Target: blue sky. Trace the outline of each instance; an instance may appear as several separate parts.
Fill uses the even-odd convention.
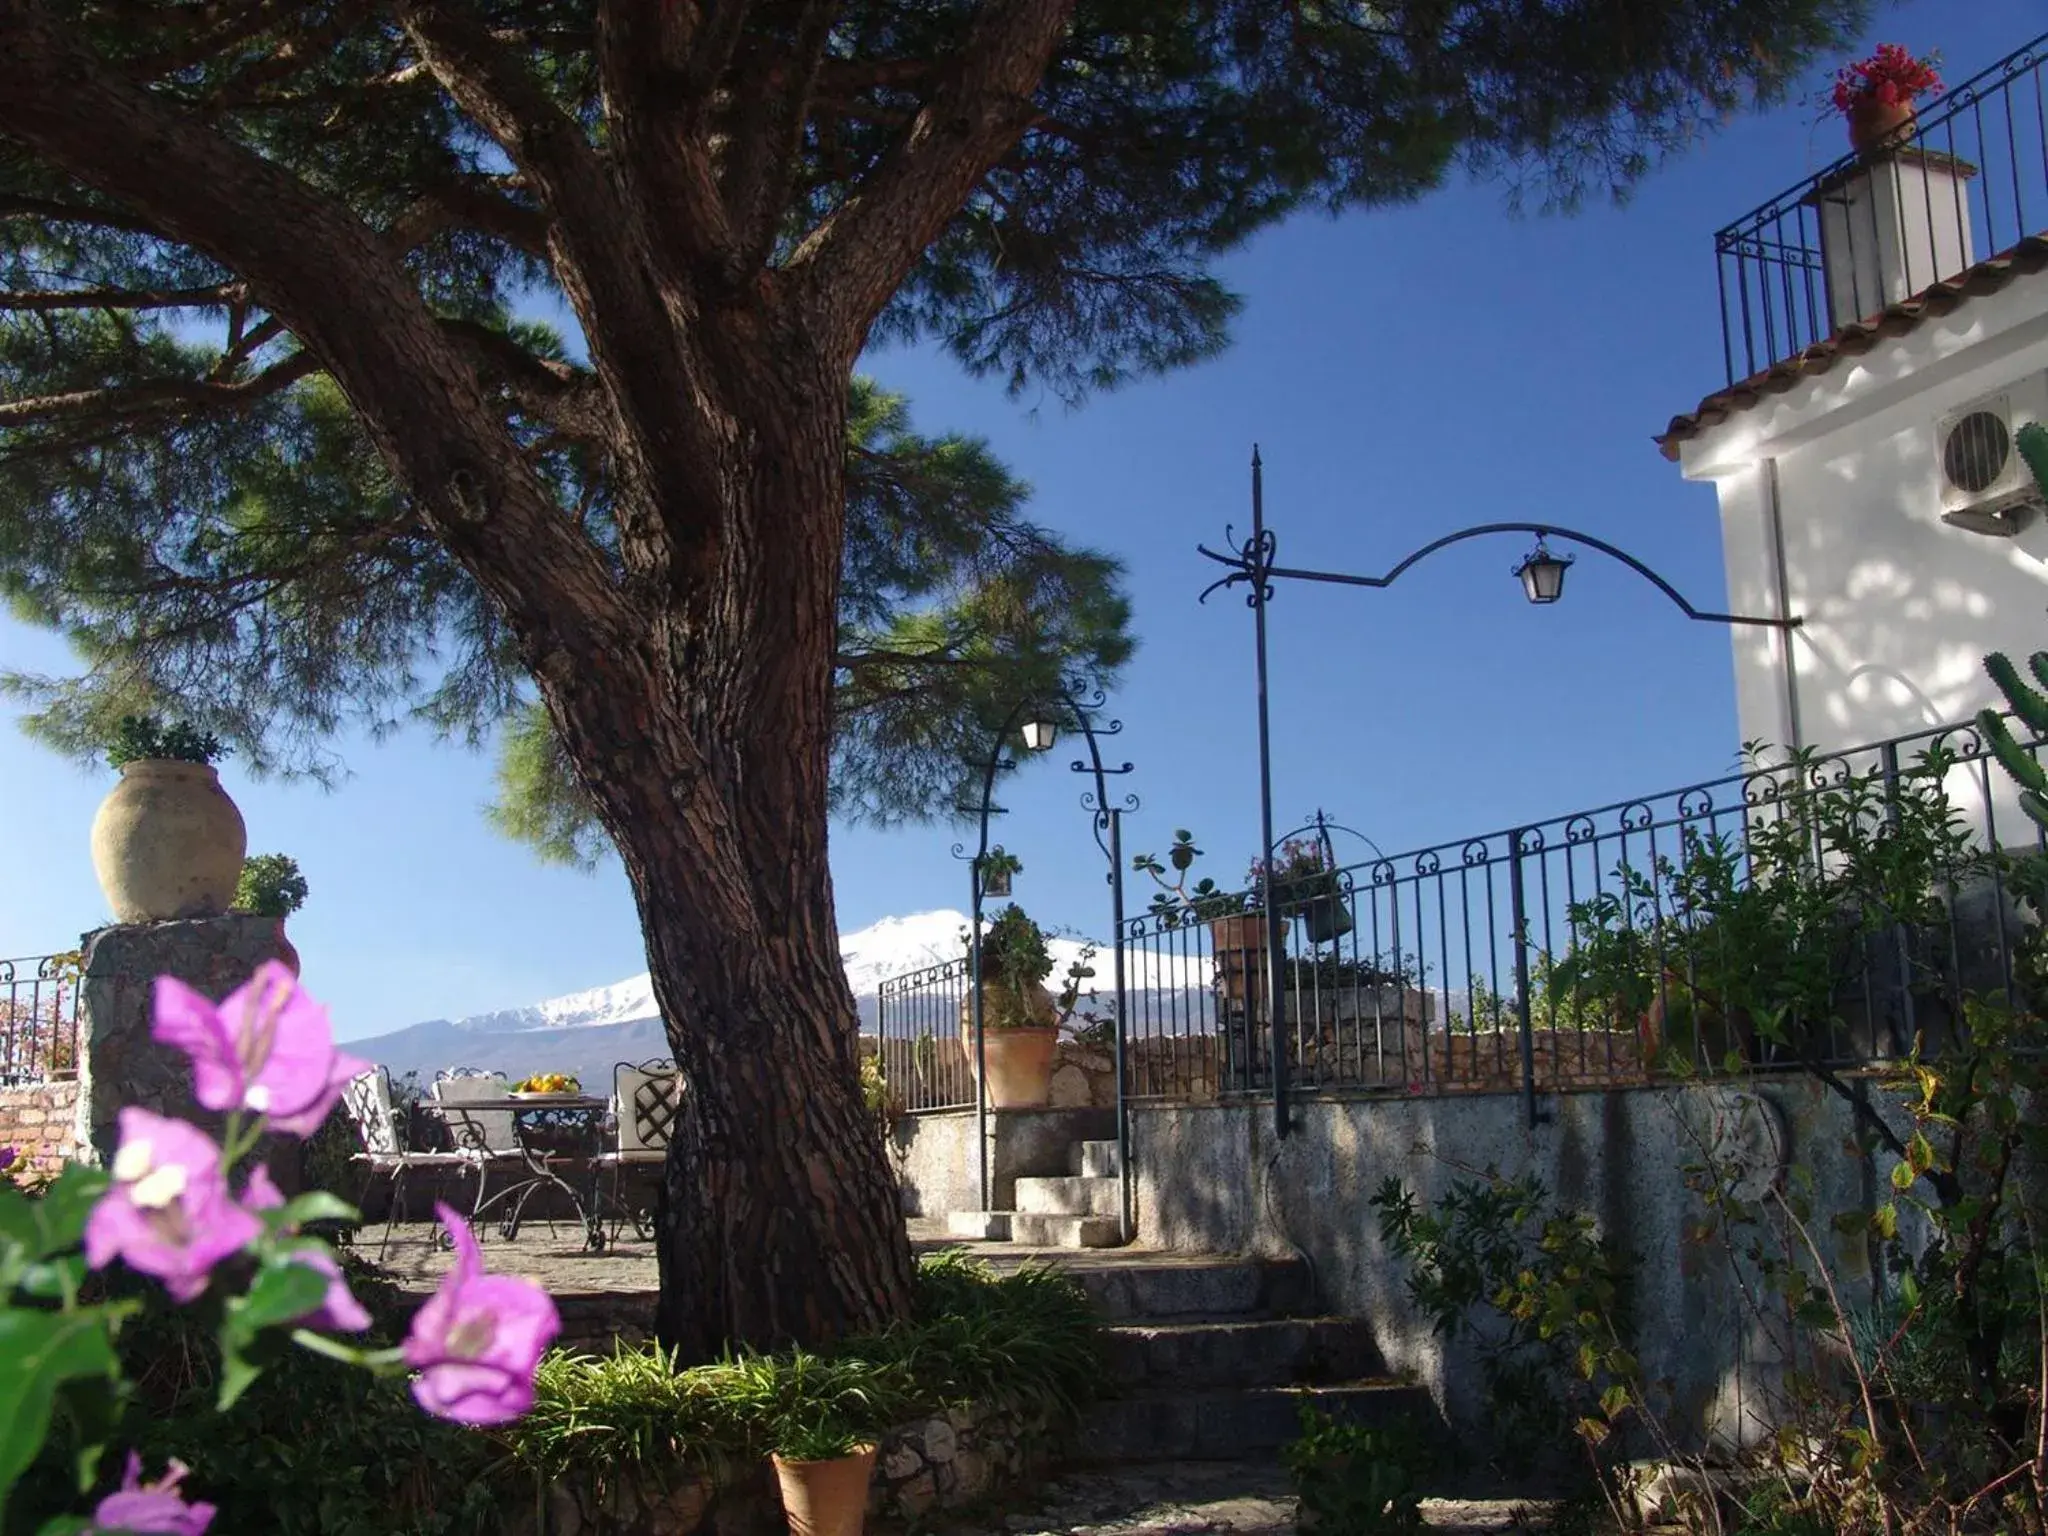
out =
[[[1216,571],[1194,551],[1248,522],[1248,460],[1257,441],[1282,563],[1379,572],[1422,543],[1473,522],[1551,521],[1603,536],[1650,563],[1703,608],[1725,602],[1713,491],[1684,483],[1649,439],[1723,380],[1712,233],[1840,154],[1844,130],[1803,104],[1737,122],[1645,183],[1626,207],[1593,206],[1570,218],[1509,216],[1500,187],[1457,183],[1413,208],[1297,220],[1261,238],[1222,269],[1246,301],[1232,349],[1209,365],[1066,409],[1053,399],[1014,401],[933,353],[887,352],[871,370],[909,395],[920,427],[980,433],[1036,491],[1033,516],[1126,560],[1141,646],[1110,709],[1126,726],[1113,748],[1143,806],[1126,824],[1128,849],[1163,849],[1175,826],[1194,828],[1219,879],[1241,874],[1257,842],[1251,619],[1238,598],[1195,600]],[[1382,592],[1287,586],[1271,608],[1276,812],[1285,828],[1323,806],[1392,853],[1727,772],[1737,747],[1728,632],[1685,620],[1650,586],[1612,562],[1582,559],[1556,608],[1529,607],[1508,575],[1527,541],[1504,535],[1445,551]],[[482,824],[492,760],[412,733],[382,745],[342,742],[352,778],[336,791],[248,780],[230,760],[222,772],[249,825],[251,852],[288,851],[305,867],[312,898],[290,924],[310,988],[331,1005],[344,1037],[536,1000],[645,969],[630,893],[615,861],[591,876],[543,868]],[[64,949],[108,916],[86,854],[91,815],[113,781],[30,745],[9,722],[0,725],[0,955]],[[1063,748],[1006,783],[997,837],[1026,861],[1015,896],[1039,920],[1101,935],[1108,929],[1104,870]],[[843,932],[895,913],[965,904],[965,872],[949,849],[972,831],[944,825],[886,832],[836,827],[831,853]],[[1869,39],[1940,49],[1951,81],[1973,73],[2041,30],[2044,8],[2021,0],[1921,0],[1882,11]],[[60,672],[70,659],[54,639],[0,619],[0,654],[10,666]]]

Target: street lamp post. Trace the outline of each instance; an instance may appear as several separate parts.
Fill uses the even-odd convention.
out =
[[[1562,598],[1565,574],[1575,557],[1554,555],[1548,545],[1555,538],[1611,557],[1650,581],[1690,620],[1734,626],[1768,627],[1784,633],[1802,626],[1803,618],[1742,615],[1696,608],[1671,583],[1634,556],[1601,538],[1551,524],[1489,523],[1458,530],[1423,545],[1379,576],[1276,566],[1277,539],[1264,520],[1262,458],[1255,445],[1252,456],[1251,535],[1240,544],[1228,527],[1229,554],[1198,545],[1197,552],[1228,570],[1199,594],[1204,603],[1215,592],[1243,584],[1254,616],[1257,732],[1262,847],[1260,897],[1265,912],[1269,956],[1281,953],[1282,927],[1272,899],[1271,872],[1274,852],[1266,610],[1281,579],[1383,589],[1432,553],[1466,540],[1503,533],[1534,534],[1537,545],[1512,571],[1531,604],[1550,605]],[[1271,1025],[1276,1136],[1285,1138],[1290,1130],[1283,994],[1276,959],[1265,966],[1266,1001]],[[1521,986],[1526,1011],[1526,977]],[[1525,1058],[1530,1046],[1524,1029]]]
[[[1120,1178],[1124,1181],[1121,1226],[1126,1241],[1130,1234],[1125,1116],[1126,1070],[1124,1052],[1125,981],[1122,930],[1121,815],[1137,805],[1135,797],[1127,794],[1117,806],[1109,804],[1106,777],[1133,772],[1132,763],[1105,766],[1098,738],[1121,733],[1121,721],[1096,722],[1093,714],[1105,704],[1107,695],[1080,679],[1068,678],[1048,691],[1051,701],[1030,695],[1014,705],[993,738],[983,772],[979,805],[977,850],[970,862],[970,1025],[974,1038],[980,1203],[983,1214],[990,1210],[991,1184],[987,1129],[987,1065],[982,982],[982,920],[987,887],[986,869],[996,773],[1016,765],[1002,754],[1013,728],[1027,751],[1036,754],[1051,750],[1058,740],[1062,711],[1080,732],[1088,748],[1088,759],[1071,762],[1070,771],[1092,775],[1095,787],[1083,796],[1083,808],[1090,811],[1097,841],[1108,860],[1112,908],[1116,1000],[1115,1063]],[[956,844],[954,854],[963,857],[964,850]]]

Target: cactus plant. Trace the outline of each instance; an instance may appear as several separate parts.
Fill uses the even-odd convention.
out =
[[[1987,708],[1978,716],[1978,724],[1995,758],[2020,787],[2019,803],[2026,816],[2048,829],[2048,770],[2018,741],[2001,713]],[[2033,652],[2026,665],[2042,688],[2028,684],[2008,656],[1996,652],[1985,658],[1985,669],[2006,700],[2009,708],[2038,738],[2048,733],[2048,675],[2048,650]],[[2048,498],[2048,429],[2036,422],[2021,426],[2014,441],[2039,491]]]

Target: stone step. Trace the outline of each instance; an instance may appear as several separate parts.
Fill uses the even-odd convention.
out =
[[[1368,1326],[1361,1318],[1325,1317],[1162,1323],[1143,1320],[1106,1328],[1103,1342],[1111,1374],[1128,1391],[1154,1387],[1206,1388],[1217,1387],[1252,1388],[1345,1382],[1374,1376],[1385,1368]]]
[[[1073,1269],[1073,1277],[1089,1293],[1100,1314],[1109,1322],[1149,1322],[1244,1319],[1283,1316],[1307,1310],[1312,1300],[1312,1278],[1307,1265],[1299,1259],[1267,1259],[1247,1257],[1161,1258],[1153,1263],[1135,1255],[1112,1266]]]
[[[1072,1248],[1106,1248],[1122,1244],[1121,1225],[1116,1215],[1051,1213],[1039,1211],[1009,1212],[1010,1241],[1030,1246]]]
[[[1087,1412],[1075,1445],[1075,1460],[1098,1463],[1174,1460],[1197,1461],[1235,1460],[1271,1452],[1300,1437],[1300,1411],[1305,1401],[1324,1413],[1355,1422],[1387,1423],[1411,1416],[1427,1433],[1439,1422],[1429,1393],[1419,1386],[1391,1380],[1371,1380],[1293,1389],[1273,1387],[1237,1391],[1217,1390],[1155,1389],[1094,1404]]]
[[[1120,1176],[1121,1169],[1119,1144],[1114,1140],[1090,1140],[1077,1143],[1072,1172],[1078,1176],[1116,1178]]]
[[[1069,1176],[1065,1177],[1019,1177],[1015,1182],[1015,1205],[1018,1212],[1076,1215],[1116,1216],[1120,1211],[1121,1183],[1116,1177]]]
[[[1006,1242],[1010,1240],[1010,1212],[955,1211],[947,1214],[947,1236],[967,1241]]]

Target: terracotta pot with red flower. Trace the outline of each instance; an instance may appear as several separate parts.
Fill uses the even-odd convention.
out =
[[[275,919],[279,957],[295,975],[300,972],[299,955],[285,933],[285,919],[305,902],[308,892],[307,883],[295,860],[285,854],[253,855],[244,861],[234,903],[236,911]]]
[[[1939,93],[1943,87],[1936,70],[1938,53],[1920,59],[1898,44],[1882,44],[1871,57],[1851,64],[1838,71],[1828,102],[1847,122],[1852,149],[1865,156],[1903,145],[1913,134],[1919,97]]]

